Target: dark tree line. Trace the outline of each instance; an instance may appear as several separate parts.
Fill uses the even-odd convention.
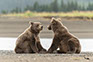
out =
[[[78,4],[78,2],[76,1],[69,1],[66,3],[65,4],[64,0],[61,0],[60,4],[61,3],[59,6],[58,1],[59,0],[54,0],[53,2],[47,5],[41,5],[37,2],[35,2],[33,6],[27,5],[24,9],[24,11],[20,10],[22,9],[17,7],[9,12],[14,13],[14,12],[17,13],[24,12],[28,10],[32,11],[41,12],[68,12],[77,10],[78,11],[92,11],[93,9],[93,3],[89,3],[87,7],[86,6],[82,4],[83,5]],[[7,12],[3,11],[1,12],[5,13]]]
[[[25,7],[29,9],[26,10],[28,10],[40,12],[44,11],[47,12],[63,12],[76,11],[74,10],[81,11],[92,11],[93,9],[93,3],[89,3],[87,7],[86,6],[82,4],[83,5],[78,4],[78,2],[76,1],[69,1],[66,3],[65,4],[64,0],[61,0],[61,4],[59,6],[58,1],[59,0],[54,0],[51,4],[47,5],[39,5],[38,2],[35,2],[33,6],[32,8],[32,6],[28,7],[29,6]]]

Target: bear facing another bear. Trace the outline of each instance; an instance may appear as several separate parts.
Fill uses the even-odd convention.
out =
[[[30,22],[30,27],[28,28],[20,35],[19,36],[16,42],[15,52],[18,53],[54,53],[52,52],[57,51],[57,53],[66,53],[70,54],[75,53],[80,53],[81,51],[81,46],[79,40],[67,30],[67,28],[61,23],[61,19],[57,18],[59,19],[52,18],[50,23],[48,27],[48,29],[53,31],[54,32],[54,36],[51,46],[48,50],[47,52],[46,49],[43,48],[40,42],[39,34],[40,32],[43,28],[43,27],[40,22]],[[60,48],[59,49],[59,50],[56,49]]]
[[[58,47],[60,49],[56,52],[61,53],[70,53],[68,54],[75,53],[80,53],[81,51],[81,46],[79,40],[67,30],[67,28],[61,23],[61,19],[57,18],[59,19],[52,18],[52,19],[49,26],[48,25],[48,29],[53,31],[54,32],[54,36],[52,44],[48,51],[48,53],[53,53],[53,51],[57,50]]]
[[[17,40],[16,39],[16,43],[15,52],[18,53],[44,53],[46,50],[41,46],[39,36],[40,31],[44,28],[43,27],[40,22],[30,22],[30,26],[20,35],[19,36]]]

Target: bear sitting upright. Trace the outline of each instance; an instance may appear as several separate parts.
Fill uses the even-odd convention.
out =
[[[39,36],[38,36],[40,32],[43,28],[43,27],[40,22],[30,22],[30,26],[20,35],[19,36],[17,40],[16,39],[16,43],[15,52],[18,53],[37,53],[44,52],[45,54],[46,50],[41,46],[40,41]]]
[[[52,19],[49,26],[48,25],[48,29],[53,31],[54,32],[54,36],[52,44],[48,51],[48,53],[54,53],[52,52],[57,50],[58,47],[60,49],[56,52],[61,53],[70,53],[68,54],[75,53],[80,53],[81,51],[81,46],[79,40],[67,30],[67,28],[61,23],[61,19],[57,18],[59,19],[52,18]]]

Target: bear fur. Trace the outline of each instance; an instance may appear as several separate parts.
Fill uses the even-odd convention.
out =
[[[79,40],[67,30],[67,28],[61,23],[61,19],[57,18],[59,19],[52,18],[52,19],[49,26],[48,25],[48,29],[53,31],[54,32],[54,36],[51,47],[48,49],[48,53],[54,53],[52,52],[57,50],[58,47],[60,49],[56,52],[61,53],[69,53],[69,54],[73,53],[77,53],[77,54],[81,52],[81,46]]]
[[[40,22],[30,22],[30,26],[20,35],[18,37],[16,41],[16,45],[15,50],[16,53],[38,53],[43,52],[43,53],[47,51],[41,46],[39,36],[38,36],[40,32],[43,28],[43,27]]]

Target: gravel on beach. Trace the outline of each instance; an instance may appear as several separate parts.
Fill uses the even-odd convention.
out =
[[[80,54],[36,54],[38,53],[34,54],[17,54],[13,51],[3,50],[5,51],[1,50],[0,53],[0,62],[93,62],[93,53],[91,52],[83,52]]]

